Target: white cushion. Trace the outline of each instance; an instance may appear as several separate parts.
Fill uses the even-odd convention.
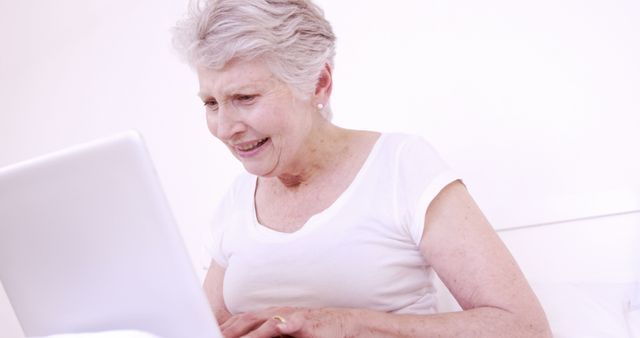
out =
[[[628,321],[630,292],[635,286],[631,283],[602,283],[598,284],[592,283],[573,284],[567,283],[532,283],[533,288],[545,311],[555,338],[607,338],[611,337],[622,338],[632,338]]]

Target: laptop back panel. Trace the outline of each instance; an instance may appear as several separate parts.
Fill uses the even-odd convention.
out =
[[[139,135],[129,132],[2,169],[0,169],[0,278],[26,336],[123,329],[137,329],[168,338],[201,338],[221,337],[198,281],[162,191],[150,158]]]

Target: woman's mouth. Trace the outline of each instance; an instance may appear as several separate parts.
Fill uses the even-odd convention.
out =
[[[261,139],[253,142],[247,143],[240,145],[236,145],[235,148],[238,154],[243,157],[247,157],[255,155],[265,143],[271,139],[267,137],[268,138]]]

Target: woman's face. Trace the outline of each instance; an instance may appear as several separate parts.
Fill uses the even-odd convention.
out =
[[[247,62],[238,61],[229,63],[222,70],[199,69],[200,96],[205,105],[207,122],[210,132],[227,146],[235,157],[242,163],[247,171],[258,176],[269,177],[281,175],[295,167],[296,159],[300,158],[302,146],[307,142],[312,126],[313,104],[308,100],[302,100],[296,97],[289,86],[274,76],[264,62],[258,60]]]

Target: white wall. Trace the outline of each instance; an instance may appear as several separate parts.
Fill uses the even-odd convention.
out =
[[[497,228],[502,228],[640,209],[640,127],[640,38],[640,3],[632,0],[597,1],[543,0],[533,2],[400,0],[396,1],[320,0],[338,36],[333,104],[335,122],[346,127],[422,133],[465,178],[467,185]],[[213,206],[240,167],[207,132],[193,74],[171,52],[169,29],[185,10],[184,1],[158,1],[0,0],[0,166],[133,127],[141,131],[145,136],[192,257],[198,257],[199,239]]]
[[[637,155],[640,149],[640,42],[637,33],[640,29],[640,4],[636,1],[594,1],[546,0],[531,2],[492,0],[488,1],[397,1],[390,7],[386,1],[326,2],[328,16],[334,23],[339,38],[335,97],[336,121],[350,126],[389,130],[407,130],[425,135],[464,176],[470,188],[498,228],[583,216],[583,205],[601,205],[600,200],[617,205],[601,209],[637,209],[640,205],[640,159]],[[567,203],[571,200],[581,201],[547,218],[544,210],[558,204],[549,202],[549,196]]]

